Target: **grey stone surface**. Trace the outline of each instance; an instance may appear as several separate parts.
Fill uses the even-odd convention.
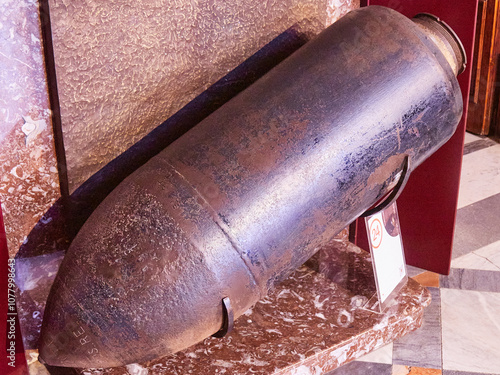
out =
[[[490,292],[500,292],[500,272],[484,270],[464,269],[451,269],[449,276],[440,276],[440,284],[442,288],[459,289]]]
[[[497,145],[498,143],[488,138],[484,138],[479,140],[468,143],[464,145],[464,150],[463,155],[466,155],[473,152],[489,147]]]
[[[444,370],[443,373],[443,375],[495,375],[497,374],[488,373],[484,373],[468,372],[456,371]]]
[[[442,364],[441,347],[441,305],[440,290],[437,288],[428,288],[432,296],[432,301],[429,307],[427,307],[424,313],[424,320],[421,328],[395,341],[393,349],[393,364],[421,367],[436,368],[441,368]]]
[[[421,268],[416,267],[409,265],[407,265],[407,272],[409,277],[414,277],[424,272],[426,272],[426,270]]]
[[[456,224],[456,229],[453,248],[453,258],[456,258],[499,240],[500,240],[500,193],[462,208],[458,210]]]
[[[392,365],[386,364],[367,362],[351,362],[341,367],[326,374],[327,375],[365,375],[369,374],[386,375],[392,375]]]

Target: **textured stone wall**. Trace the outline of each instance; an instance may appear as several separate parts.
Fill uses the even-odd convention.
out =
[[[59,196],[59,185],[56,160],[53,142],[51,121],[43,56],[38,8],[38,3],[33,0],[0,0],[0,87],[0,196],[10,257],[14,255],[34,225]]]
[[[236,0],[226,1],[204,0],[144,0],[134,1],[112,0],[49,0],[50,4],[57,76],[70,187],[72,191],[104,165],[129,147],[224,75],[292,25],[300,21],[311,33],[316,33],[350,10],[358,6],[357,0],[276,0],[258,1]]]

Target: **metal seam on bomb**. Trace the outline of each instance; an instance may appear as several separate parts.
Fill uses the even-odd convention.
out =
[[[182,179],[186,182],[187,186],[189,186],[195,193],[198,197],[202,199],[206,206],[210,211],[212,219],[226,237],[233,249],[237,252],[239,256],[246,268],[248,272],[251,276],[255,286],[257,287],[260,293],[260,299],[266,294],[263,294],[260,286],[257,282],[256,278],[250,267],[244,257],[242,256],[243,250],[240,250],[237,244],[232,238],[228,232],[228,230],[224,229],[225,223],[221,223],[218,219],[219,215],[217,213],[201,193],[175,168],[167,161],[163,161],[169,165],[174,172]]]

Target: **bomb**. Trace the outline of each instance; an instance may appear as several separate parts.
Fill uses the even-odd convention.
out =
[[[69,247],[52,288],[45,311],[39,348],[41,359],[50,365],[77,367],[108,367],[150,360],[182,350],[225,328],[263,296],[345,227],[397,186],[400,190],[410,173],[452,136],[462,115],[462,98],[456,77],[465,67],[465,56],[459,40],[444,22],[424,13],[411,20],[385,7],[366,7],[347,14],[126,178],[95,210]]]

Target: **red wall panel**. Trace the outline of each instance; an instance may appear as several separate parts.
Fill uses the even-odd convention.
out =
[[[364,5],[380,5],[390,7],[409,17],[423,12],[434,14],[450,25],[462,41],[469,61],[467,69],[458,77],[464,101],[464,114],[455,134],[443,147],[413,172],[405,189],[398,201],[398,206],[406,258],[408,264],[448,275],[450,266],[457,206],[465,128],[465,121],[470,83],[470,71],[474,39],[477,7],[477,0],[459,0],[453,1],[431,0],[366,0]],[[356,244],[367,249],[366,232],[362,220],[357,220]]]

